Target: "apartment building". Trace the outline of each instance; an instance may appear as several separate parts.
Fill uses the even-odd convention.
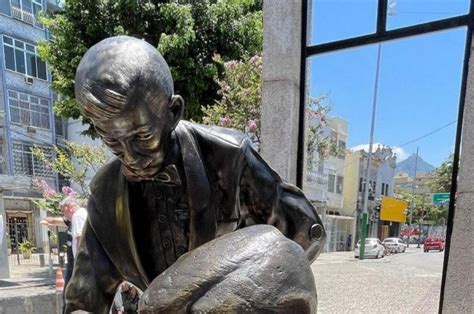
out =
[[[56,96],[49,87],[51,76],[45,63],[39,58],[37,45],[40,41],[49,39],[48,30],[39,22],[38,15],[39,11],[54,11],[60,9],[61,3],[54,0],[0,0],[0,42],[2,46],[1,54],[0,89],[1,114],[0,119],[0,187],[3,193],[6,228],[11,244],[15,243],[15,239],[32,241],[38,249],[45,248],[47,241],[46,229],[39,224],[40,220],[46,216],[46,212],[39,210],[32,201],[41,196],[31,185],[31,178],[44,179],[52,188],[60,189],[60,182],[57,175],[31,154],[31,148],[38,145],[49,158],[54,156],[53,144],[63,145],[66,134],[65,122],[53,114],[53,102]],[[21,184],[2,185],[1,182],[21,182]]]

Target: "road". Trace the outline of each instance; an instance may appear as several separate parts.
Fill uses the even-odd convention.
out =
[[[423,253],[422,249],[411,247],[405,253],[389,255],[381,259],[368,259],[361,261],[353,257],[353,252],[345,252],[323,253],[312,266],[318,293],[318,313],[438,313],[438,308],[444,253],[435,252]]]

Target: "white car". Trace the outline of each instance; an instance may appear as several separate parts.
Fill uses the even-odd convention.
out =
[[[388,251],[392,253],[402,253],[406,251],[407,246],[405,242],[402,239],[394,237],[392,238],[386,238],[383,242],[383,244]]]
[[[378,238],[366,238],[365,241],[365,250],[364,257],[372,257],[377,258],[384,257],[384,253],[385,249],[381,242]],[[357,258],[359,257],[360,251],[359,253],[360,247],[360,240],[359,240],[355,247],[354,253],[354,257]]]

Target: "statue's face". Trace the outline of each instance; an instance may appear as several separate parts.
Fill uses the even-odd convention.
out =
[[[145,102],[135,105],[126,107],[120,114],[105,122],[94,124],[97,130],[104,142],[110,149],[122,162],[124,167],[122,169],[123,173],[130,181],[135,182],[145,180],[152,180],[161,167],[169,145],[168,141],[170,128],[170,121],[167,121],[165,111],[161,113],[153,113]]]

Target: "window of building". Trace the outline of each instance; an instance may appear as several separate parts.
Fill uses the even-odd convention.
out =
[[[382,183],[381,191],[381,195],[386,195],[385,192],[385,183]]]
[[[341,194],[342,194],[343,188],[343,176],[337,176],[336,187],[336,193]]]
[[[329,174],[328,177],[328,192],[334,193],[335,189],[335,184],[336,176],[332,174]]]
[[[43,25],[39,22],[38,17],[39,12],[43,10],[42,4],[41,0],[10,0],[11,6],[11,13],[12,17],[33,25],[40,28],[43,28]]]
[[[345,150],[346,148],[346,142],[341,140],[338,141],[338,146],[341,150]]]
[[[12,145],[13,160],[14,166],[14,175],[22,175],[38,177],[54,177],[54,173],[47,165],[32,154],[31,149],[35,146],[31,143],[29,143],[14,141]],[[47,159],[53,159],[53,151],[52,147],[43,146],[39,146],[43,151]]]
[[[46,129],[50,129],[49,108],[49,99],[39,97],[24,93],[19,92],[12,90],[8,90],[8,101],[10,116],[10,121],[13,123],[17,123],[26,126],[31,126]]]
[[[388,195],[389,184],[385,184],[385,196],[389,196]]]
[[[362,178],[360,178],[359,181],[359,192],[363,192],[365,188],[365,180]]]
[[[63,118],[58,116],[54,115],[55,123],[55,131],[57,136],[59,136],[64,137],[66,132],[65,131],[65,122]]]
[[[66,134],[66,126],[65,119],[56,115],[54,115],[55,129],[56,135],[59,136],[64,137]],[[64,100],[62,99],[64,98],[60,95],[56,93],[53,93],[53,105],[58,101]]]
[[[47,75],[46,64],[39,57],[35,46],[7,36],[3,36],[3,44],[5,59],[5,65],[7,69],[30,76],[42,79],[47,81]]]

